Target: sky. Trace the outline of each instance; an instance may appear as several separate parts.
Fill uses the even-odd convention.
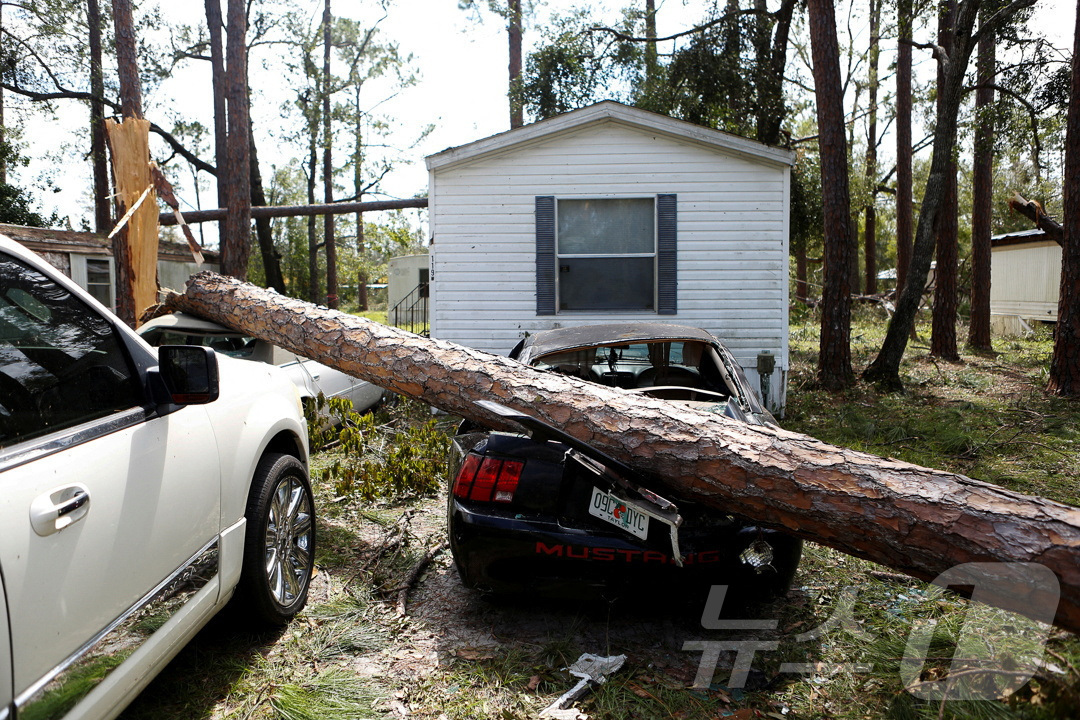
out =
[[[388,13],[380,25],[383,37],[397,41],[401,55],[411,54],[419,82],[380,102],[374,111],[395,119],[391,142],[404,150],[414,143],[423,127],[434,124],[431,134],[404,154],[412,162],[402,162],[382,183],[386,197],[410,197],[426,191],[427,179],[424,156],[508,130],[506,35],[502,20],[485,10],[478,13],[460,10],[457,0],[390,0]],[[273,166],[286,162],[293,150],[285,141],[286,128],[277,109],[295,96],[294,89],[276,80],[281,74],[274,64],[276,48],[254,55],[250,65],[254,120],[264,180],[268,181]],[[76,140],[51,127],[28,129],[28,153],[34,160],[27,172],[28,176],[49,168],[60,191],[45,196],[44,208],[70,215],[75,228],[83,218],[89,218],[88,168],[63,169],[38,149]],[[166,127],[169,113],[176,108],[212,128],[209,71],[204,62],[175,76],[147,98],[147,116]],[[1070,46],[1075,8],[1068,0],[1038,0],[1033,23],[1060,46]],[[703,16],[708,0],[658,0],[658,29],[660,36],[682,30]],[[537,4],[533,21],[525,27],[525,48],[539,39],[539,27],[552,15],[578,4],[573,0],[549,0]],[[163,8],[170,22],[199,23],[202,3],[168,3]],[[369,22],[379,16],[364,10],[375,3],[334,1],[334,12]],[[73,103],[61,112],[61,128],[80,129],[85,122],[85,109]],[[618,1],[590,5],[613,25],[617,18]],[[197,202],[187,175],[180,193],[181,202],[192,208]],[[371,87],[370,96],[374,100],[391,95],[387,88]],[[213,205],[213,190],[202,190],[202,207]],[[313,20],[320,18],[322,2],[311,2]],[[847,17],[842,3],[838,3],[838,17]]]

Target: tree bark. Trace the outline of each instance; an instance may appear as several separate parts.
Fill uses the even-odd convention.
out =
[[[795,0],[782,0],[774,16],[775,21],[768,69],[760,73],[757,79],[757,90],[759,110],[759,118],[756,131],[758,140],[767,144],[778,145],[782,143],[782,124],[787,114],[783,90],[783,85],[789,42],[791,24],[796,2]]]
[[[134,29],[131,0],[112,0],[114,19],[116,50],[121,101],[121,113],[123,117],[142,118],[142,98],[137,59],[137,46]]]
[[[841,390],[854,382],[851,364],[850,339],[851,270],[854,247],[851,225],[843,99],[833,0],[810,0],[808,4],[819,134],[824,226],[824,271],[821,330],[818,370],[819,380],[827,390]]]
[[[220,240],[222,272],[241,279],[246,278],[251,237],[250,143],[249,139],[250,119],[248,100],[246,35],[247,23],[245,0],[227,0],[226,53],[227,153],[229,161],[225,171],[229,177],[226,188],[228,213],[224,225],[224,235]]]
[[[315,215],[309,215],[307,224],[309,281],[308,288],[308,299],[312,302],[321,304],[323,300],[320,289],[320,283],[318,255],[317,221]],[[315,205],[316,176],[318,164],[318,122],[317,117],[319,110],[316,104],[312,102],[309,120],[309,136],[307,186],[308,204]]]
[[[522,36],[523,32],[521,0],[508,0],[508,49],[509,53],[508,72],[509,85],[508,90],[510,113],[510,125],[511,129],[524,126],[523,101],[521,94],[522,50]]]
[[[280,217],[311,217],[332,212],[336,214],[414,208],[426,208],[428,204],[427,198],[414,198],[410,199],[398,200],[335,203],[331,205],[313,204],[294,206],[260,206],[252,208],[252,217],[257,219]],[[190,224],[221,220],[227,215],[227,209],[218,209],[184,212],[184,220]],[[174,225],[177,223],[174,213],[161,213],[159,221],[161,225]]]
[[[659,87],[660,75],[660,69],[658,59],[656,15],[656,0],[645,0],[644,25],[646,42],[644,48],[644,72],[645,96],[655,102],[656,93]]]
[[[1015,192],[1008,202],[1010,209],[1030,219],[1038,229],[1042,230],[1048,238],[1063,246],[1063,235],[1064,231],[1062,225],[1053,218],[1047,215],[1041,204],[1033,200],[1029,201]]]
[[[655,491],[693,499],[724,513],[733,513],[928,580],[964,562],[1039,563],[1053,571],[1061,582],[1061,597],[1056,622],[1067,630],[1080,631],[1080,509],[1010,491],[969,478],[828,445],[810,437],[770,427],[747,425],[720,415],[530,368],[510,359],[434,340],[294,299],[205,271],[195,276],[184,295],[169,296],[168,307],[196,313],[374,383],[492,427],[518,430],[473,403],[490,399],[540,419],[655,478]],[[1032,587],[1000,582],[986,589],[992,603],[1019,612],[1033,612]]]
[[[991,230],[993,183],[994,119],[993,113],[996,39],[993,32],[987,32],[980,40],[978,47],[977,70],[977,86],[975,102],[975,136],[973,158],[973,168],[971,296],[971,305],[968,344],[972,348],[985,351],[992,351],[990,313],[991,258]],[[984,8],[981,15],[985,19],[989,14],[989,8]]]
[[[361,108],[361,92],[363,85],[363,81],[358,81],[355,88],[355,112],[353,169],[354,173],[354,197],[357,202],[362,202],[362,197],[364,193],[363,172],[363,114]],[[367,257],[366,248],[366,242],[362,210],[357,210],[355,214],[356,234],[356,250],[360,268],[357,277],[357,299],[359,311],[363,312],[369,309],[368,304],[366,262]]]
[[[877,259],[876,255],[877,239],[876,214],[877,158],[877,101],[879,80],[878,75],[880,35],[881,0],[870,0],[870,35],[868,85],[867,147],[866,154],[865,177],[868,186],[869,200],[865,208],[864,247],[865,291],[868,296],[877,292]]]
[[[898,20],[897,97],[896,135],[897,139],[897,194],[896,198],[897,266],[896,298],[899,297],[905,285],[909,267],[912,243],[913,227],[912,118],[912,23],[913,19],[912,0],[899,0],[897,7]]]
[[[332,147],[333,142],[331,104],[332,83],[331,72],[331,33],[332,27],[331,0],[325,0],[323,18],[323,91],[322,95],[323,145],[323,184],[324,204],[333,203],[333,180]],[[338,308],[337,279],[337,260],[335,230],[335,217],[333,213],[329,213],[324,216],[324,243],[327,267],[326,302],[330,308]]]
[[[912,281],[906,283],[897,303],[896,311],[890,320],[885,339],[877,357],[864,373],[863,378],[890,389],[902,389],[899,368],[922,296],[924,279],[928,273],[934,246],[934,229],[942,198],[957,133],[957,120],[965,73],[976,36],[972,31],[979,4],[976,0],[965,0],[959,4],[955,28],[957,41],[951,55],[939,59],[946,67],[946,81],[939,91],[943,96],[943,108],[935,127],[932,157],[913,247],[909,276]],[[1033,4],[1035,0],[1021,0],[1009,7],[1012,12]],[[1010,16],[1010,12],[995,15],[998,25]]]
[[[88,39],[90,59],[90,87],[93,98],[90,102],[90,119],[91,157],[93,185],[95,231],[100,234],[107,234],[112,228],[112,217],[109,201],[109,183],[104,118],[104,106],[101,99],[104,95],[104,81],[102,67],[102,55],[101,18],[98,0],[88,0],[87,8]]]
[[[1080,96],[1080,13],[1077,14],[1071,80],[1071,99],[1067,113],[1066,150],[1063,193],[1064,197],[1063,212],[1064,239],[1062,245],[1062,268],[1059,295],[1058,318],[1048,386],[1049,391],[1064,396],[1080,397],[1080,104],[1077,100]]]
[[[228,156],[228,127],[226,91],[225,63],[221,35],[223,24],[220,5],[220,0],[205,0],[205,11],[207,22],[212,72],[213,100],[215,136],[215,165],[219,170],[216,177],[218,207],[224,208],[228,206],[227,186],[229,181]]]
[[[130,0],[112,0],[116,49],[120,90],[122,118],[142,119],[141,90],[138,72],[136,45]],[[116,278],[115,287],[116,315],[134,328],[136,320],[136,313],[134,292],[135,278],[132,249],[129,240],[129,227],[125,226],[113,237],[112,246]],[[122,217],[128,209],[117,192],[118,217]]]
[[[7,164],[5,148],[5,141],[4,109],[5,107],[4,88],[0,84],[0,185],[7,184]],[[0,31],[3,31],[3,3],[0,1]]]
[[[937,217],[936,267],[930,355],[950,361],[959,361],[956,332],[958,297],[957,279],[958,267],[958,205],[957,164],[954,152],[950,152],[941,209]],[[942,0],[939,18],[938,45],[949,55],[954,54],[956,9],[955,0]],[[938,118],[942,114],[944,93],[939,89],[945,82],[944,66],[938,65]]]
[[[271,220],[270,216],[261,216],[254,219],[257,240],[260,250],[264,271],[265,285],[283,293],[286,289],[280,263],[280,255],[274,247]],[[266,200],[253,133],[249,125],[250,169],[251,206],[266,206]]]

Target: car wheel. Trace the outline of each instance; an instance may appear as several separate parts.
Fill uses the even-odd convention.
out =
[[[314,568],[315,532],[314,500],[307,473],[302,463],[290,455],[268,454],[262,458],[255,472],[245,516],[247,520],[243,568],[238,592],[239,604],[259,625],[284,625],[301,610],[305,604]]]

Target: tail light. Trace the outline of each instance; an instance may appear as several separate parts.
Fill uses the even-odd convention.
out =
[[[475,501],[508,503],[512,501],[524,466],[523,462],[469,454],[459,469],[453,488],[453,494],[457,497]]]

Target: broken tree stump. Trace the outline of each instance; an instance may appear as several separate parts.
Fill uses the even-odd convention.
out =
[[[511,359],[428,338],[288,297],[206,271],[195,276],[184,295],[170,294],[165,303],[168,308],[193,312],[381,386],[492,427],[518,430],[473,404],[478,400],[492,400],[543,420],[631,466],[652,473],[667,490],[699,502],[884,565],[927,581],[963,563],[997,563],[1003,571],[995,583],[978,582],[977,598],[1006,609],[1038,617],[1048,598],[1027,576],[1008,572],[1014,563],[1035,563],[1051,570],[1061,585],[1054,623],[1073,632],[1080,632],[1080,509],[1041,498],[1023,495],[978,480],[830,445],[804,435],[775,428],[746,425],[727,417],[531,368]]]

